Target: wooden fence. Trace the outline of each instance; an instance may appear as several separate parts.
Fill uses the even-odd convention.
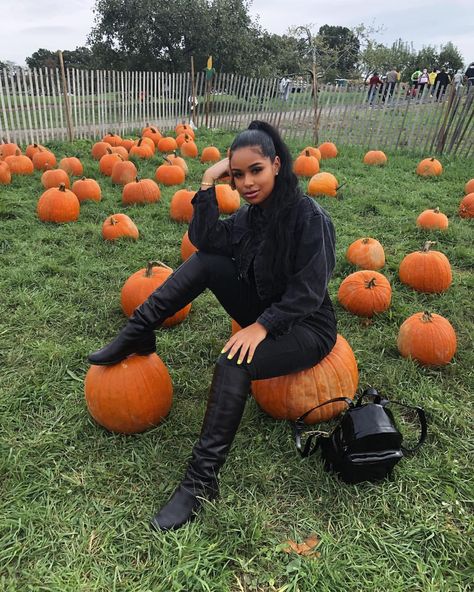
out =
[[[96,71],[67,69],[62,80],[60,69],[30,69],[0,70],[0,138],[24,144],[58,139],[79,138],[99,138],[109,131],[123,135],[134,134],[146,124],[154,124],[162,130],[172,129],[178,121],[193,119],[194,125],[232,130],[242,129],[253,119],[263,119],[276,125],[287,139],[297,138],[309,142],[331,140],[341,144],[357,145],[369,149],[393,150],[406,147],[421,154],[448,153],[469,156],[473,151],[474,121],[474,89],[470,87],[439,89],[425,87],[423,93],[415,96],[405,84],[397,84],[393,91],[384,85],[369,101],[368,89],[362,85],[341,87],[320,84],[315,100],[311,85],[298,82],[287,92],[280,90],[279,79],[260,79],[231,74],[217,74],[211,82],[206,81],[204,72],[199,72],[193,79],[190,73]]]

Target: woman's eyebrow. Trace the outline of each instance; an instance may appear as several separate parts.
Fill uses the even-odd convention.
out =
[[[246,168],[252,168],[252,167],[261,165],[261,161],[256,161],[258,162],[253,163]],[[234,171],[240,171],[240,169],[233,167],[231,167],[231,170]]]

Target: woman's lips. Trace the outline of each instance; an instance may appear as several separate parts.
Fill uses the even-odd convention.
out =
[[[245,193],[245,197],[248,199],[251,199],[255,198],[258,194],[258,190],[256,190],[252,192]]]

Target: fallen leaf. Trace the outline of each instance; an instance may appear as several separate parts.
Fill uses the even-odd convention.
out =
[[[320,539],[314,534],[312,534],[301,543],[291,540],[287,540],[281,550],[289,554],[294,553],[302,556],[309,557],[320,557],[320,553],[314,549],[320,544]]]

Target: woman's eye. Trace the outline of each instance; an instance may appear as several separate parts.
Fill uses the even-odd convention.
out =
[[[234,174],[233,172],[233,177],[236,178],[240,178],[242,176],[241,173],[239,173],[235,172]]]
[[[262,169],[260,168],[256,168],[252,170],[253,175],[254,174],[259,174],[257,173],[261,172]]]

